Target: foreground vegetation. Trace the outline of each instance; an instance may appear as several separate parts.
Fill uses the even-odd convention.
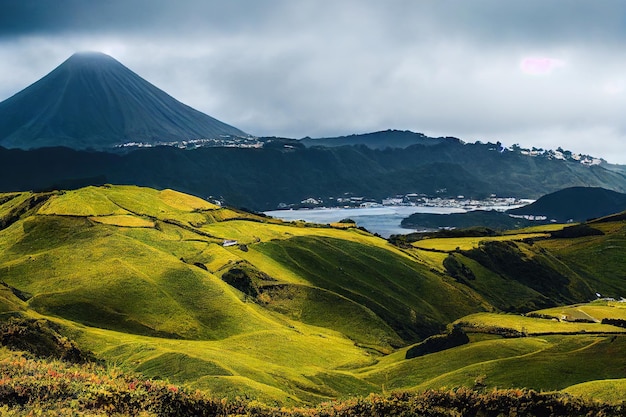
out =
[[[65,362],[26,358],[23,354],[2,349],[0,353],[0,369],[3,376],[0,380],[0,414],[5,415],[68,415],[83,416],[106,415],[131,416],[238,416],[334,416],[442,416],[494,415],[525,416],[624,415],[624,405],[613,405],[557,393],[543,393],[527,390],[475,390],[467,389],[427,391],[420,393],[397,393],[354,398],[345,401],[327,402],[311,408],[301,407],[290,408],[267,405],[247,399],[238,398],[229,400],[213,398],[199,392],[193,392],[182,387],[125,373],[116,368],[107,368],[92,364],[75,365]]]
[[[0,343],[31,355],[88,364],[71,365],[3,351],[5,373],[18,372],[3,380],[7,401],[3,411],[17,413],[45,409],[88,413],[167,414],[172,409],[214,410],[217,414],[300,415],[378,415],[392,404],[408,415],[465,415],[458,399],[484,414],[497,404],[515,404],[515,410],[530,416],[532,401],[545,405],[554,415],[581,406],[579,413],[618,413],[621,397],[610,392],[624,392],[626,336],[624,302],[597,299],[596,293],[619,300],[626,291],[626,223],[623,218],[605,219],[574,229],[551,225],[495,236],[454,236],[390,242],[353,227],[289,223],[223,207],[171,190],[160,191],[132,186],[104,186],[65,192],[0,194]],[[565,393],[608,402],[595,409]],[[59,379],[45,376],[51,366],[58,367]],[[74,373],[78,381],[60,382]]]

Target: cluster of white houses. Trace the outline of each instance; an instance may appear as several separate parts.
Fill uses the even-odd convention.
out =
[[[363,208],[387,206],[408,206],[439,207],[460,208],[470,210],[482,207],[501,207],[504,209],[529,204],[533,200],[527,200],[510,197],[498,197],[492,194],[489,198],[480,200],[466,198],[462,195],[451,198],[434,197],[423,194],[411,193],[385,198],[379,201],[358,196],[330,197],[326,199],[311,197],[301,200],[300,204],[292,205],[288,205],[284,203],[279,204],[278,209],[294,208],[294,206],[307,207],[322,207],[326,206],[337,207],[359,207]],[[534,220],[542,220],[538,218]]]

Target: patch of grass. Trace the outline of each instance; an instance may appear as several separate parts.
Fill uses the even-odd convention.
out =
[[[547,348],[549,344],[542,340],[534,338],[524,338],[522,339],[505,339],[489,340],[476,343],[472,343],[448,350],[411,359],[404,361],[404,355],[396,361],[388,364],[374,367],[359,376],[384,390],[412,389],[416,387],[420,387],[430,382],[430,387],[453,387],[465,384],[449,384],[445,382],[437,383],[437,378],[473,365],[492,362],[492,361],[531,354]]]
[[[561,304],[569,304],[589,299],[593,294],[588,285],[583,278],[574,272],[568,264],[558,257],[535,244],[507,241],[488,241],[480,244],[477,248],[461,252],[466,257],[472,259],[491,272],[497,274],[507,281],[513,281],[537,292],[541,295],[535,299],[535,305],[526,305],[522,311],[526,311]],[[544,298],[541,304],[540,296]]]
[[[477,313],[462,318],[454,323],[461,325],[469,331],[482,331],[489,332],[498,329],[508,329],[522,334],[535,335],[559,333],[568,334],[587,333],[591,332],[596,333],[626,333],[626,329],[614,326],[596,323],[565,322],[547,319],[536,318],[513,314]]]
[[[390,326],[366,307],[338,294],[318,288],[303,285],[289,284],[276,284],[262,287],[261,294],[259,298],[265,307],[296,320],[311,325],[332,329],[340,332],[361,345],[371,347],[388,353],[392,351],[392,346],[401,346],[403,342]]]
[[[409,249],[409,253],[414,254],[417,258],[421,262],[433,269],[437,270],[440,272],[445,272],[445,268],[443,266],[443,262],[449,254],[446,253],[436,252],[424,250],[420,250],[416,248],[412,248],[414,249]]]
[[[8,285],[0,283],[0,314],[7,313],[25,311],[27,307],[25,302],[16,296],[14,292]]]
[[[505,241],[529,239],[548,237],[549,235],[545,233],[517,233],[500,236],[484,237],[470,237],[448,238],[438,238],[424,239],[415,242],[411,244],[418,249],[435,250],[449,252],[457,250],[470,250],[478,247],[481,242],[500,241]]]
[[[526,234],[547,233],[561,230],[565,227],[573,224],[564,224],[554,223],[552,224],[547,224],[534,226],[518,229],[506,231],[503,232],[504,235],[521,235]]]
[[[555,254],[576,273],[585,279],[591,291],[616,298],[626,295],[626,259],[623,255],[626,250],[626,221],[610,223],[594,223],[593,226],[603,231],[606,235],[600,236],[591,236],[572,239],[552,239],[539,242],[536,245],[543,249]]]
[[[4,228],[10,223],[17,220],[19,216],[28,210],[30,205],[29,203],[35,195],[30,192],[24,192],[22,193],[6,193],[0,194],[0,229]]]
[[[90,216],[101,216],[122,215],[129,214],[129,212],[113,202],[106,196],[106,189],[94,186],[81,189],[63,192],[50,198],[38,212],[38,214],[43,215]]]
[[[107,216],[89,217],[89,220],[99,223],[116,226],[123,227],[155,228],[155,222],[141,217],[130,215],[110,215],[112,216]]]
[[[578,319],[593,320],[598,322],[605,318],[626,320],[626,303],[620,302],[611,302],[604,301],[597,303],[592,303],[569,306],[564,306],[536,311],[537,314],[560,318],[564,317],[568,320],[572,321]]]
[[[274,331],[251,332],[217,341],[193,341],[151,338],[92,328],[78,329],[76,336],[79,343],[89,347],[100,357],[134,371],[144,370],[151,376],[167,377],[174,372],[176,381],[183,381],[190,386],[225,395],[220,389],[229,380],[236,378],[247,381],[244,386],[251,385],[266,393],[260,398],[274,397],[280,392],[281,401],[320,401],[327,397],[305,393],[315,391],[315,383],[308,378],[324,369],[328,370],[341,367],[356,368],[373,363],[373,356],[338,333],[293,322],[285,322],[289,325]],[[198,367],[211,368],[211,378],[198,371]],[[294,386],[301,386],[296,396]],[[308,388],[303,393],[302,386]]]
[[[472,288],[480,294],[493,306],[504,311],[513,311],[528,310],[537,305],[544,305],[549,302],[547,297],[535,290],[515,280],[504,277],[497,272],[480,264],[480,263],[461,254],[456,253],[445,255],[451,257],[471,271],[472,277],[466,277],[462,276],[457,279]]]
[[[312,236],[329,237],[364,243],[381,247],[387,247],[391,250],[395,250],[392,245],[388,244],[384,239],[378,238],[354,228],[341,229],[341,230],[329,227],[318,227],[302,224],[268,222],[254,222],[246,220],[233,220],[204,225],[201,229],[213,235],[228,239],[236,240],[242,243],[250,244],[275,240],[289,239],[293,237],[304,236]]]
[[[622,377],[621,371],[626,364],[626,358],[620,353],[626,345],[626,337],[622,336],[554,336],[544,337],[549,344],[547,348],[530,354],[493,361],[478,363],[444,374],[417,386],[418,390],[444,386],[460,386],[473,387],[477,385],[489,389],[497,386],[502,388],[525,387],[545,391],[559,390],[578,383],[601,379]]]
[[[205,210],[215,210],[220,209],[220,206],[207,202],[207,201],[194,196],[169,189],[165,189],[158,193],[158,198],[166,204],[174,209],[182,211]]]
[[[584,398],[589,400],[606,402],[616,404],[622,404],[626,395],[626,379],[608,379],[604,380],[590,381],[567,387],[561,391],[568,394]]]
[[[195,358],[184,353],[174,352],[168,352],[146,361],[137,367],[136,370],[147,377],[158,379],[167,379],[173,382],[183,384],[191,380],[195,380],[209,376],[232,376],[231,372],[212,361]]]

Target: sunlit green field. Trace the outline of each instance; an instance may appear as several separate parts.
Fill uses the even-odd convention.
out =
[[[603,380],[592,381],[570,386],[562,391],[566,393],[598,401],[605,401],[611,403],[615,403],[619,404],[623,402],[626,397],[626,379],[605,379]]]
[[[581,319],[597,321],[602,321],[602,319],[615,319],[626,320],[626,303],[617,301],[597,301],[592,303],[570,306],[555,307],[555,308],[540,310],[536,313],[570,320]]]
[[[549,236],[545,233],[518,233],[500,236],[486,237],[471,237],[449,238],[438,238],[424,239],[413,243],[413,246],[419,249],[425,249],[445,251],[447,252],[457,250],[467,250],[478,247],[481,242],[494,241],[499,241],[518,240],[545,237]]]
[[[560,333],[564,334],[571,333],[626,333],[626,329],[610,325],[597,323],[571,322],[521,316],[520,315],[485,313],[478,313],[464,317],[456,322],[468,327],[469,329],[474,328],[478,331],[482,329],[506,328],[530,335],[537,335],[555,333]]]

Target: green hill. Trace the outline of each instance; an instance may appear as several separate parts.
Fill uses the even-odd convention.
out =
[[[548,220],[552,219],[562,223],[570,221],[579,222],[601,217],[626,210],[626,194],[598,187],[571,187],[543,196],[533,203],[523,207],[506,211],[511,214],[520,215],[546,216]]]
[[[593,323],[572,324],[518,315],[542,308],[555,308],[596,298],[596,292],[617,298],[626,292],[622,251],[626,243],[626,227],[623,220],[606,220],[588,225],[603,234],[557,233],[563,226],[551,225],[499,236],[432,238],[398,246],[356,228],[281,221],[215,205],[199,198],[173,191],[127,186],[101,186],[68,191],[0,194],[0,319],[42,321],[59,335],[97,358],[151,378],[164,379],[218,396],[255,398],[268,403],[298,404],[386,392],[390,389],[413,390],[444,387],[498,387],[558,390],[595,380],[621,377],[624,329],[611,324]],[[462,326],[471,343],[406,360],[406,350],[430,336],[447,331],[453,323]],[[584,308],[585,313],[603,319],[623,320],[620,307]],[[587,364],[557,381],[555,377],[579,361]]]
[[[45,316],[66,326],[75,339],[105,359],[134,364],[133,368],[152,376],[166,377],[225,393],[249,392],[283,401],[295,393],[300,400],[333,397],[342,392],[332,388],[318,388],[319,381],[303,376],[317,374],[320,368],[333,375],[337,367],[354,367],[371,363],[380,354],[440,331],[449,321],[485,308],[478,295],[467,292],[452,280],[443,280],[385,241],[355,229],[344,230],[285,223],[216,206],[194,197],[168,190],[159,191],[131,186],[106,186],[43,194],[21,193],[3,195],[2,216],[4,227],[0,232],[0,271],[7,295],[2,300],[3,309],[34,317]],[[9,289],[29,296],[21,301]],[[377,298],[377,292],[385,288],[386,299]],[[389,267],[393,275],[379,273]]]

